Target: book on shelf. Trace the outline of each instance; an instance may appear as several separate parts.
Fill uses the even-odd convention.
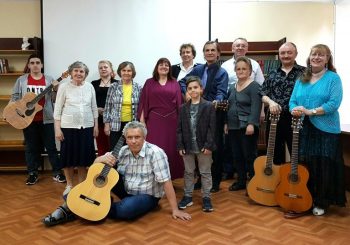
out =
[[[0,58],[0,73],[8,73],[10,72],[9,68],[9,64],[7,59],[3,58]]]
[[[257,60],[258,64],[259,64],[264,75],[266,75],[271,71],[277,69],[280,65],[280,61],[278,60]]]

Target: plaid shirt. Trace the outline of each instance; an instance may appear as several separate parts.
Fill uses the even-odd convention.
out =
[[[163,183],[171,179],[169,166],[167,157],[164,151],[156,145],[149,143],[145,141],[141,150],[137,156],[134,156],[131,152],[128,146],[124,146],[120,151],[117,171],[124,177],[124,184],[126,192],[131,195],[148,194],[158,198],[161,198],[164,194]]]
[[[119,131],[121,124],[121,115],[123,99],[123,89],[121,80],[113,83],[108,90],[106,100],[105,109],[103,115],[103,123],[110,123],[111,131]],[[131,98],[132,106],[132,121],[135,121],[137,118],[137,114],[139,99],[141,92],[141,86],[133,82],[132,85],[132,94]]]

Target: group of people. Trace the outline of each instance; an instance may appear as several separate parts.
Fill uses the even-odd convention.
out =
[[[182,63],[172,66],[168,58],[160,58],[155,65],[152,76],[142,87],[134,81],[136,70],[132,62],[127,61],[120,64],[117,70],[120,80],[116,80],[111,61],[103,60],[98,63],[100,78],[90,83],[85,81],[90,69],[79,60],[68,67],[71,80],[53,88],[40,103],[44,108],[29,127],[23,130],[26,144],[25,152],[29,175],[26,184],[31,185],[38,181],[37,169],[43,147],[48,151],[55,181],[68,182],[62,196],[66,197],[73,186],[74,168],[78,169],[78,184],[85,179],[88,167],[94,162],[103,162],[117,169],[121,177],[113,191],[121,200],[113,202],[108,216],[117,219],[134,219],[154,209],[165,192],[172,209],[172,217],[187,220],[192,219],[189,214],[180,210],[192,205],[195,175],[199,176],[203,199],[202,208],[206,213],[214,210],[211,200],[211,193],[219,191],[223,173],[224,141],[227,145],[239,178],[229,187],[230,192],[245,189],[248,181],[254,176],[253,162],[257,156],[257,143],[261,118],[265,116],[264,104],[268,114],[280,114],[280,119],[277,125],[274,164],[286,163],[285,144],[291,153],[292,139],[291,116],[303,117],[304,126],[301,130],[299,160],[308,167],[310,174],[308,186],[314,200],[313,215],[323,215],[328,207],[333,204],[345,206],[344,167],[340,142],[340,126],[338,109],[341,103],[342,91],[341,81],[333,65],[333,58],[328,47],[322,44],[312,47],[306,67],[296,64],[297,48],[292,42],[283,43],[279,50],[280,67],[270,72],[265,79],[257,62],[247,57],[248,41],[239,37],[232,43],[233,58],[219,65],[220,47],[216,41],[207,41],[202,48],[206,64],[195,64],[196,49],[192,44],[183,44],[180,48]],[[43,65],[40,57],[33,55],[28,58],[29,74],[22,75],[15,84],[12,101],[20,99],[27,92],[40,92],[54,80],[41,72]],[[49,226],[70,220],[74,218],[65,201],[58,209],[44,218],[43,222]],[[171,180],[184,177],[184,195],[178,204]],[[121,150],[117,159],[109,153],[123,135],[127,143]],[[60,160],[57,155],[54,138],[61,142]],[[227,110],[221,110],[219,104],[225,100],[229,101]],[[95,137],[99,156],[95,159]],[[267,134],[271,123],[267,120]]]

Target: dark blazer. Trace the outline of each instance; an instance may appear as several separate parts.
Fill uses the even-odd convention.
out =
[[[198,146],[200,150],[204,148],[213,151],[216,149],[215,139],[216,117],[216,112],[214,107],[212,103],[203,99],[200,100],[197,117],[196,134],[196,138]],[[191,132],[190,113],[190,109],[191,101],[188,101],[180,107],[180,111],[179,116],[177,130],[177,150],[184,150],[187,152],[191,152]]]
[[[179,64],[172,65],[171,68],[172,71],[172,75],[176,80],[181,70],[180,66],[180,62]],[[196,62],[193,67],[196,67],[198,65]]]

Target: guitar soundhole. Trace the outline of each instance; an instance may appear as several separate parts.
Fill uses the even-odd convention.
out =
[[[32,103],[30,102],[29,101],[26,105],[27,109],[25,112],[25,115],[28,116],[32,115],[33,113],[35,108],[34,107]]]
[[[266,167],[264,170],[264,174],[268,176],[272,175],[272,168]]]
[[[105,177],[100,175],[100,177],[99,175],[96,179],[96,183],[100,185],[103,185],[105,182]]]
[[[29,109],[27,110],[31,110],[35,108],[34,107],[33,103],[29,102],[26,104],[26,107]]]
[[[299,181],[299,178],[297,174],[291,174],[289,177],[290,181],[295,183]]]

